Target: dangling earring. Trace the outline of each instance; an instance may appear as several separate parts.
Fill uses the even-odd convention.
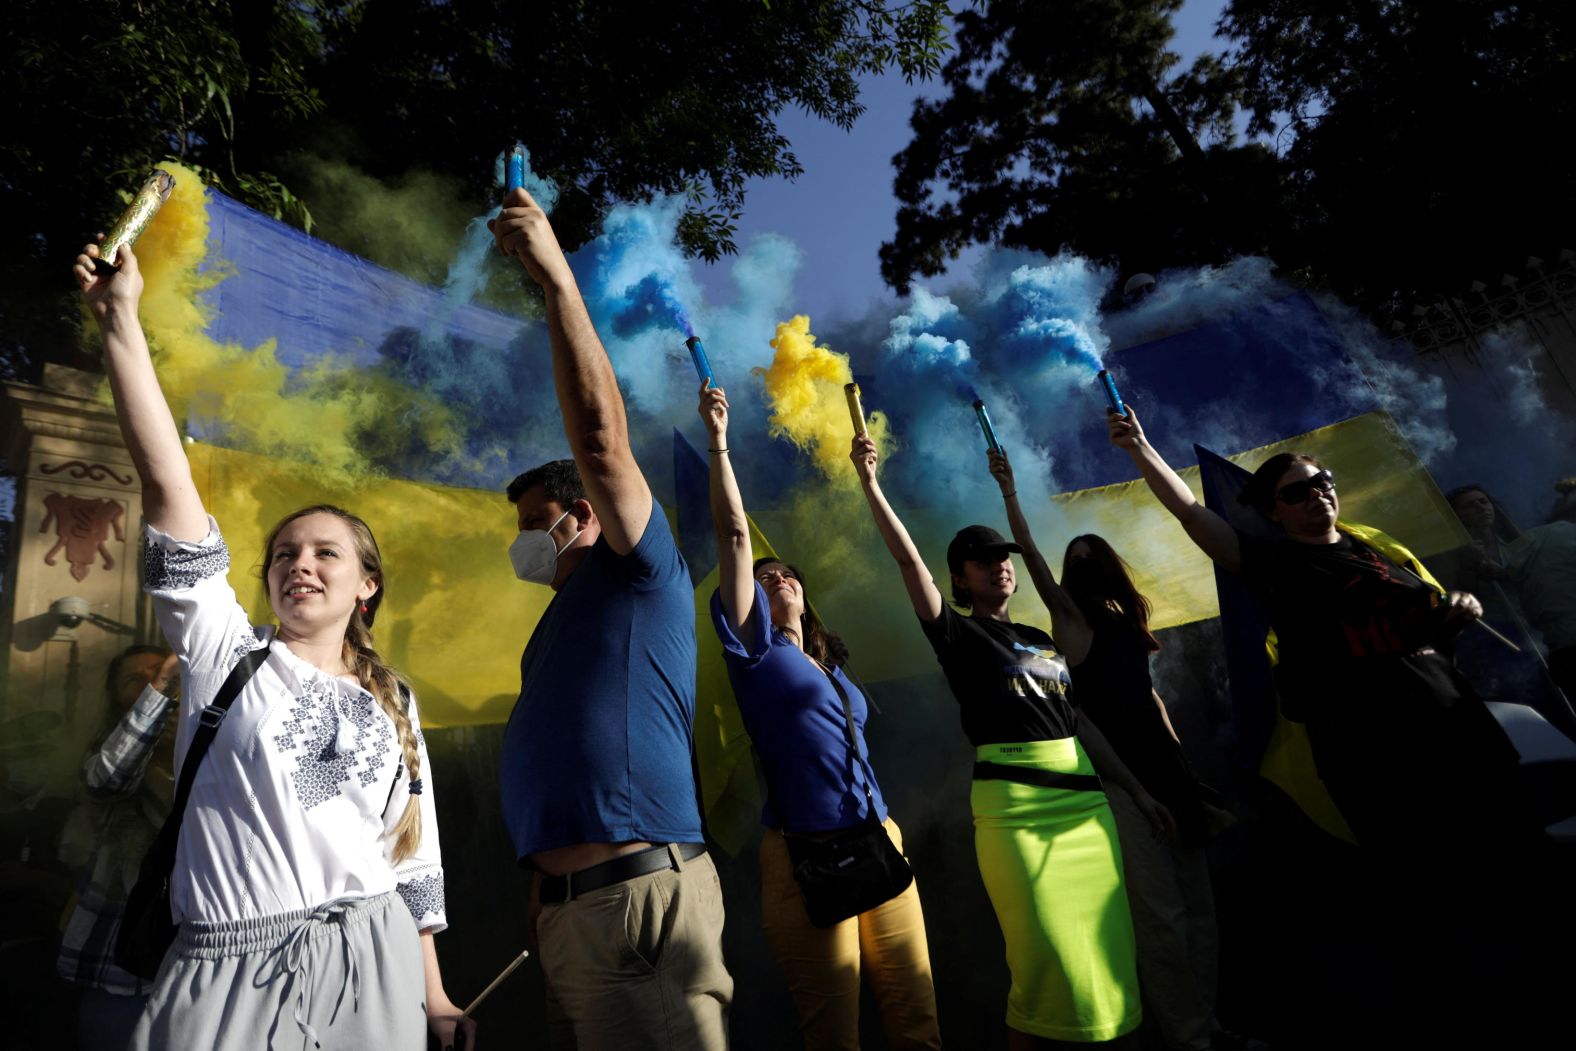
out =
[[[360,613],[364,615],[369,612],[369,605],[365,602],[361,602],[359,608]]]

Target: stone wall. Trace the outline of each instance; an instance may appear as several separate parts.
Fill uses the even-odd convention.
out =
[[[74,780],[82,750],[106,727],[105,674],[110,658],[127,646],[155,635],[140,593],[137,538],[142,516],[140,484],[123,443],[112,408],[97,396],[102,376],[47,364],[41,384],[5,383],[0,398],[0,454],[17,480],[15,518],[0,601],[0,740],[12,767],[30,767],[53,788]]]

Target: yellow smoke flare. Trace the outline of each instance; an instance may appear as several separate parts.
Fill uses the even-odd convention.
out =
[[[849,358],[815,342],[807,315],[797,315],[787,322],[778,323],[776,337],[770,342],[776,353],[770,367],[754,370],[764,378],[766,394],[772,413],[767,422],[773,437],[785,437],[810,454],[813,463],[828,479],[854,486],[857,480],[848,458],[853,432],[843,386],[853,381]],[[884,456],[892,451],[888,421],[884,413],[872,412],[867,417],[868,432]]]
[[[227,448],[193,442],[186,447],[202,502],[218,519],[235,555],[228,578],[259,624],[272,617],[255,570],[268,527],[286,512],[323,500],[348,507],[371,524],[384,555],[390,595],[377,621],[379,651],[415,684],[425,726],[504,721],[515,700],[508,684],[518,659],[496,644],[494,626],[508,622],[526,638],[546,603],[545,589],[522,588],[498,568],[514,528],[507,507],[496,493],[388,479],[367,468],[368,460],[389,457],[411,438],[442,454],[461,455],[459,420],[427,393],[329,355],[295,371],[278,361],[272,339],[254,348],[220,344],[207,334],[211,311],[201,297],[248,261],[208,259],[210,223],[205,190],[193,171],[168,163],[177,187],[135,248],[146,283],[140,311],[163,389],[178,421],[213,422]]]
[[[214,421],[225,444],[313,466],[327,478],[342,481],[371,473],[366,460],[396,428],[442,454],[461,454],[461,426],[451,410],[422,392],[324,353],[311,367],[295,371],[278,361],[272,339],[252,349],[215,341],[206,333],[211,314],[200,294],[222,282],[239,261],[225,261],[201,271],[208,249],[209,219],[205,189],[196,173],[176,163],[165,163],[176,181],[175,190],[138,243],[137,252],[146,283],[140,315],[153,349],[161,385],[178,421]]]

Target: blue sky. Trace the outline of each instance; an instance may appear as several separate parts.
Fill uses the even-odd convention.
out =
[[[849,132],[795,110],[784,115],[782,126],[806,172],[796,180],[758,179],[750,182],[736,240],[742,246],[755,234],[778,233],[790,237],[805,254],[794,299],[816,324],[865,315],[873,304],[896,301],[879,276],[878,248],[894,231],[896,203],[891,190],[893,175],[891,158],[909,142],[908,120],[914,99],[942,95],[940,82],[906,84],[899,74],[867,78],[860,97],[868,109]],[[1174,22],[1173,47],[1187,63],[1203,50],[1220,50],[1212,31],[1225,0],[1187,0]],[[725,257],[718,265],[696,267],[710,298],[725,302],[734,295],[726,277],[733,257]]]

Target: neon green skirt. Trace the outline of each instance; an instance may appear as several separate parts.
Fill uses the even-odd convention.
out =
[[[1006,1022],[1014,1030],[1062,1041],[1091,1042],[1110,1040],[1136,1028],[1142,1020],[1134,941],[1114,818],[1104,792],[1039,786],[1004,780],[975,780],[971,792],[978,865],[1003,933],[1011,979]],[[1071,774],[1093,775],[1093,767],[1075,738],[978,746],[977,761]]]

